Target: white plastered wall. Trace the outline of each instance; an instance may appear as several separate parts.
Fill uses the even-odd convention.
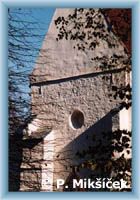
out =
[[[132,125],[132,115],[131,117],[132,113],[132,109],[131,106],[128,110],[124,108],[120,111],[120,118],[119,116],[120,120],[120,130],[124,130],[131,131]],[[129,84],[130,84],[131,87],[132,85],[132,72],[128,73],[126,71],[126,85]]]
[[[44,163],[42,167],[42,175],[41,190],[44,191],[52,192],[53,190],[53,179],[54,163],[53,161],[54,157],[54,131],[52,131],[44,138],[43,153],[44,154],[43,157]]]

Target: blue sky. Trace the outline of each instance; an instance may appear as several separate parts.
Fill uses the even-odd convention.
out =
[[[10,59],[12,58],[8,57],[8,69],[17,72],[17,75],[14,75],[12,79],[20,90],[21,91],[23,92],[23,98],[28,99],[29,97],[30,90],[29,86],[29,80],[28,78],[30,74],[35,66],[35,62],[39,53],[39,51],[41,48],[44,38],[47,33],[50,23],[54,13],[55,9],[54,7],[47,7],[43,8],[10,8],[10,13],[12,17],[12,21],[9,21],[9,24],[12,23],[12,27],[11,29],[9,25],[9,30],[11,31],[8,37],[8,42],[12,42],[15,46],[9,45],[9,56],[12,51],[12,56],[16,58],[14,59]],[[16,93],[16,97],[15,94],[10,94],[14,97],[12,98],[17,98],[22,94],[20,93]],[[28,80],[27,82],[22,82],[26,79],[22,79],[21,74],[22,72],[23,76]],[[28,48],[32,49],[28,51],[24,50],[24,48]],[[22,34],[27,34],[27,36],[23,37],[22,38]],[[14,31],[14,36],[12,36],[11,37],[13,29]],[[21,60],[21,65],[20,67],[20,62],[17,61],[18,59]],[[18,49],[18,44],[22,48]],[[34,34],[39,36],[33,36]],[[24,46],[24,43],[25,39],[26,41]],[[28,30],[27,32],[27,33],[24,32]],[[23,110],[26,111],[26,108]],[[29,31],[28,28],[31,29]]]
[[[29,9],[31,10],[31,19],[28,18],[28,20],[33,20],[34,17],[35,21],[38,21],[39,22],[39,26],[41,31],[41,35],[44,35],[45,36],[47,33],[51,20],[55,11],[55,8],[51,7],[50,8],[48,7],[44,8],[33,8]],[[38,43],[39,50],[41,48],[44,38],[44,37],[40,37],[41,39]],[[23,18],[25,17],[26,19],[26,16],[23,16]],[[39,52],[36,55],[37,57]],[[35,42],[33,41],[31,40],[31,42]],[[34,66],[33,64],[32,69]],[[35,59],[36,61],[36,58]]]
[[[17,39],[21,40],[19,41],[24,41],[25,38],[33,48],[32,54],[36,56],[36,57],[33,57],[34,61],[29,65],[32,67],[34,66],[34,63],[38,54],[45,36],[46,35],[52,18],[54,13],[55,9],[54,7],[47,7],[43,8],[21,8],[23,9],[17,8],[11,8],[10,10],[11,16],[12,14],[13,19],[12,23],[17,29],[17,34],[19,34],[19,30],[21,29],[20,34],[24,34],[26,24],[28,28],[33,28],[27,32],[28,34],[28,36],[26,38],[19,37],[19,39],[14,31],[14,36],[15,34],[16,38],[15,40],[13,36],[12,39],[12,41],[15,45],[15,43],[20,44],[20,42],[17,42]],[[20,23],[25,21],[27,22],[23,27],[23,24],[24,23]],[[39,37],[34,37],[33,34],[39,35]],[[26,58],[23,58],[27,61],[29,57],[28,55]],[[39,49],[35,51],[34,50],[35,48]],[[15,22],[13,22],[15,20],[19,20]],[[33,23],[31,25],[27,23]],[[12,50],[15,51],[15,49]],[[10,41],[10,36],[9,39]],[[17,54],[18,56],[18,51]]]
[[[41,28],[44,28],[42,29],[42,33],[44,36],[47,32],[52,18],[55,10],[55,8],[51,8],[52,7],[48,8],[33,8],[32,7],[31,12],[32,13],[31,20],[33,16],[35,19],[36,20],[39,22]],[[41,43],[40,44],[41,46]]]

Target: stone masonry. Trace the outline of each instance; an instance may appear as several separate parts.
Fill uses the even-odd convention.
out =
[[[24,138],[23,157],[21,166],[20,181],[20,191],[63,191],[63,188],[56,188],[56,179],[63,179],[68,182],[68,178],[72,172],[73,167],[77,166],[90,158],[89,157],[79,158],[77,152],[86,150],[91,146],[106,149],[112,142],[103,138],[102,132],[110,132],[122,128],[122,129],[131,130],[131,110],[126,110],[118,111],[119,99],[115,99],[110,95],[111,91],[112,85],[120,85],[124,86],[130,82],[130,76],[125,70],[123,63],[128,57],[122,44],[112,31],[108,36],[110,41],[115,47],[110,48],[105,40],[100,39],[100,45],[93,51],[89,50],[83,52],[73,48],[75,41],[65,40],[56,41],[58,30],[55,25],[55,20],[60,16],[67,17],[74,9],[56,9],[56,10],[45,39],[34,69],[30,77],[32,115],[35,117],[24,132]],[[91,58],[98,57],[106,57],[109,63],[113,55],[123,56],[118,60],[115,68],[104,71],[100,69],[100,61],[92,61]],[[110,152],[106,153],[98,153],[94,152],[94,158],[107,161],[112,158]],[[95,8],[96,15],[95,22],[100,18],[105,26],[105,30],[107,33],[107,25],[104,16]],[[88,177],[90,172],[81,170],[78,175],[83,178]],[[131,158],[131,154],[125,154],[126,159]],[[125,123],[122,122],[125,117]]]

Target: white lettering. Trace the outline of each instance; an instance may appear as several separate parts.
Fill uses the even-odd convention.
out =
[[[77,188],[75,187],[80,186],[80,188],[83,188],[83,180],[81,178],[78,182],[76,179],[73,179],[73,188]]]
[[[64,185],[64,180],[62,179],[57,179],[57,188],[60,188],[60,186]]]

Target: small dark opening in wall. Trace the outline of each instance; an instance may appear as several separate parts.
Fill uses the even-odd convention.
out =
[[[81,128],[84,124],[84,116],[82,112],[78,110],[75,110],[72,114],[70,118],[70,126],[71,124],[72,128],[77,129]]]
[[[41,94],[41,87],[39,87],[39,94]]]

